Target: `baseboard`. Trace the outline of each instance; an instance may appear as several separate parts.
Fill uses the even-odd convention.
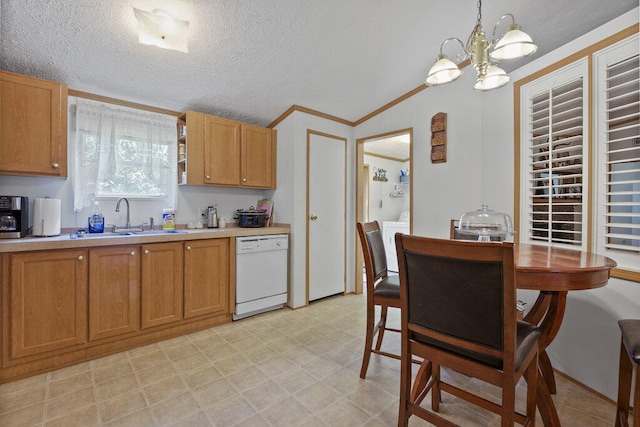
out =
[[[591,393],[608,402],[609,402],[615,406],[617,402],[597,391],[586,385],[582,383],[570,376],[554,368],[554,372],[559,375]]]

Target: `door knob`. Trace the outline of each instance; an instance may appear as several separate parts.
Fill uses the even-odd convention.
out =
[[[315,215],[311,215],[310,218],[313,222],[314,221],[318,219],[319,218]]]

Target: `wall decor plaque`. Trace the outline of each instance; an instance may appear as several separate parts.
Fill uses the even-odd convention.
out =
[[[442,163],[446,162],[446,145],[447,117],[447,113],[439,112],[432,117],[431,122],[431,159],[432,163]]]

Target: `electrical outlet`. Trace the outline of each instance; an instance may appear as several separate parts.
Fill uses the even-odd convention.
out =
[[[640,137],[636,137],[635,139],[634,137],[633,143],[634,147],[640,147]]]

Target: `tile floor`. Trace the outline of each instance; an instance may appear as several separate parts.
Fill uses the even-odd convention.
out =
[[[364,332],[365,298],[362,294],[329,298],[298,310],[283,309],[44,374],[0,385],[0,426],[170,426],[397,426],[397,403],[399,385],[399,361],[373,355],[366,381],[359,378]],[[613,426],[615,406],[557,375],[558,393],[554,397],[563,426]],[[441,412],[464,426],[499,426],[496,416],[444,395]],[[387,349],[397,351],[400,337],[392,333],[385,338]],[[477,388],[479,384],[459,374],[455,380]],[[409,424],[414,427],[428,424],[413,416]],[[399,323],[398,310],[391,310],[392,323]]]

